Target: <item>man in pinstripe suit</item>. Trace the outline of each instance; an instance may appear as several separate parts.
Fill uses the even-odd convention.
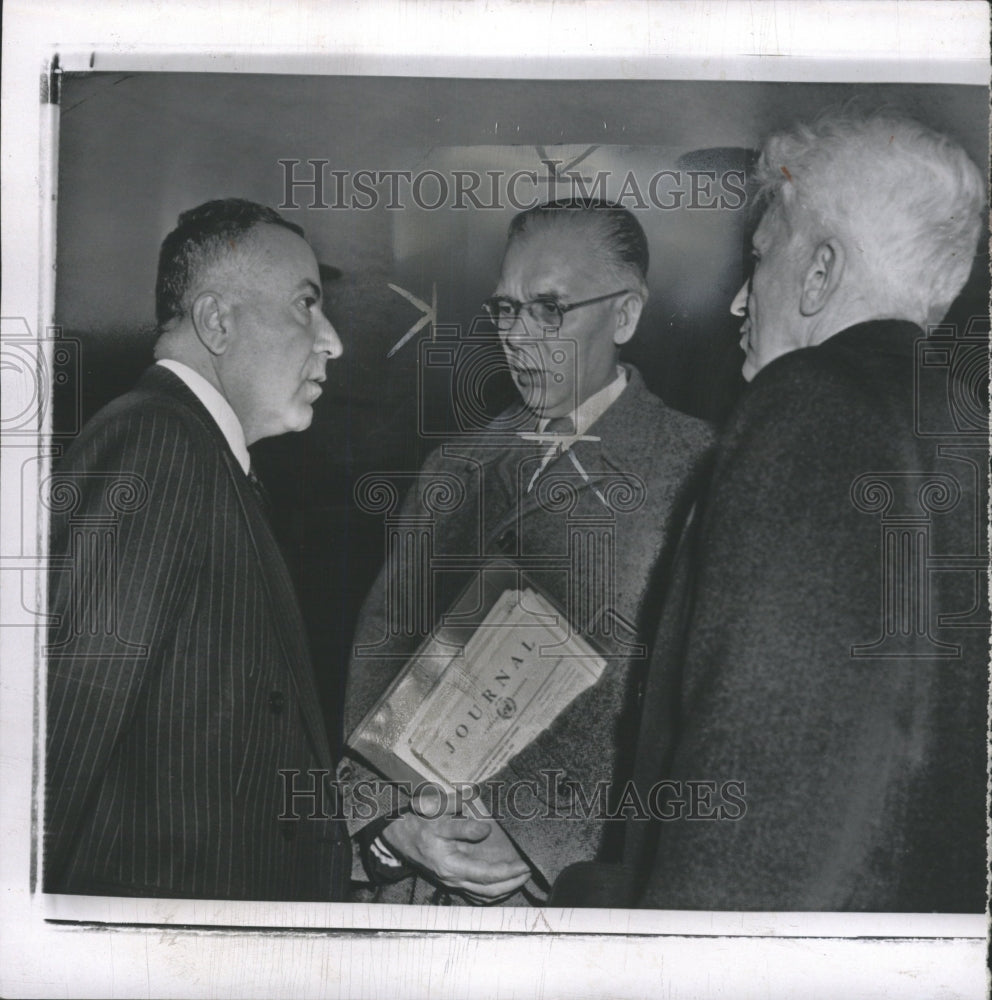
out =
[[[259,439],[309,427],[328,360],[342,353],[338,336],[322,312],[318,264],[300,229],[261,205],[230,198],[184,212],[161,248],[156,290],[157,360],[132,391],[104,408],[84,429],[50,479],[52,576],[47,716],[45,889],[52,892],[218,898],[326,900],[343,897],[350,866],[350,851],[323,781],[333,767],[296,597],[267,517],[246,447]]]

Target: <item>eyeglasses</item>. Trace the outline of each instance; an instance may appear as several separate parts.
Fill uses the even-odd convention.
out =
[[[495,296],[486,300],[483,305],[499,331],[504,332],[509,330],[517,320],[522,309],[533,320],[539,330],[545,335],[558,332],[563,322],[564,315],[575,309],[604,301],[632,292],[632,288],[622,290],[569,304],[563,306],[554,296],[541,296],[530,301],[522,303],[506,296]]]

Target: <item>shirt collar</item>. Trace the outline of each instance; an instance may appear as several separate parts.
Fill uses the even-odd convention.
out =
[[[162,359],[156,363],[171,371],[184,382],[206,409],[221,431],[235,457],[246,474],[250,467],[250,458],[245,439],[244,431],[236,414],[224,396],[205,378],[187,365],[171,359]]]
[[[606,386],[582,402],[571,414],[575,431],[567,437],[577,437],[583,435],[609,408],[617,400],[628,384],[628,371],[621,365],[617,365],[617,378]],[[540,418],[537,428],[538,433],[544,433],[551,418]]]

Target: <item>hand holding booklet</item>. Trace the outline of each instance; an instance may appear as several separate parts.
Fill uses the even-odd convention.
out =
[[[390,780],[432,781],[450,790],[457,785],[482,782],[492,777],[548,727],[574,699],[600,679],[607,661],[586,639],[573,631],[566,617],[550,599],[526,581],[519,569],[500,563],[481,572],[481,588],[468,588],[349,737],[349,746]]]

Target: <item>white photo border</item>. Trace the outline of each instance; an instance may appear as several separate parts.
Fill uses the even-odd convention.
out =
[[[46,462],[47,421],[34,437],[3,437],[0,623],[0,649],[1,886],[0,991],[3,995],[152,996],[405,996],[654,995],[871,996],[926,996],[983,994],[986,918],[972,915],[707,913],[656,911],[536,910],[47,896],[41,893],[37,856],[42,808],[43,686],[42,637],[32,609],[44,608],[44,520],[22,501],[21,469],[29,459],[41,480]],[[58,110],[46,91],[54,70],[174,71],[509,78],[795,80],[823,82],[918,82],[989,85],[988,7],[980,1],[903,3],[896,0],[748,3],[625,3],[403,2],[322,4],[315,0],[278,3],[179,4],[22,2],[5,5],[3,80],[3,337],[45,359],[43,341],[54,320],[55,203],[58,154]]]

